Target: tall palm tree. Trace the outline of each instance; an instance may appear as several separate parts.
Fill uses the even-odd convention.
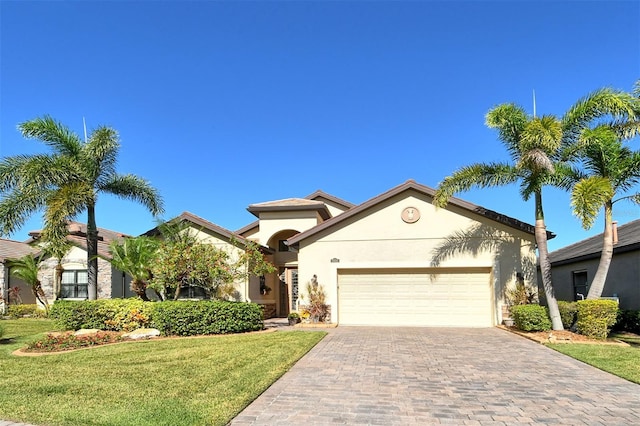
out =
[[[10,268],[11,266],[11,274],[25,282],[30,288],[37,301],[43,306],[48,314],[49,308],[49,304],[45,293],[42,287],[41,282],[38,276],[38,261],[33,255],[27,255],[19,259],[11,261]]]
[[[590,229],[600,211],[604,209],[604,221],[603,246],[598,267],[587,294],[587,299],[596,299],[602,296],[606,279],[613,254],[613,206],[617,201],[628,200],[640,204],[640,192],[614,199],[616,195],[627,192],[640,181],[640,152],[632,150],[625,146],[612,129],[607,126],[599,126],[593,129],[587,129],[582,133],[581,144],[578,154],[583,167],[584,176],[574,185],[571,195],[571,202],[574,213],[581,221],[585,229]]]
[[[640,181],[640,152],[634,152],[623,144],[624,140],[632,139],[640,133],[640,79],[635,83],[634,94],[608,88],[597,90],[577,102],[563,118],[563,126],[565,137],[563,144],[564,156],[582,167],[574,182],[571,193],[571,203],[573,212],[581,221],[585,229],[591,228],[600,210],[604,210],[604,222],[603,247],[598,268],[590,286],[587,298],[594,299],[601,297],[613,254],[613,204],[624,199],[640,204],[640,194],[636,193],[615,199],[616,195],[627,193]]]
[[[145,206],[152,214],[157,215],[163,211],[162,200],[157,191],[148,182],[137,176],[129,174],[124,175],[116,173],[116,162],[120,146],[117,132],[110,127],[101,126],[94,130],[86,141],[82,141],[78,135],[48,116],[21,123],[18,127],[24,137],[40,140],[54,152],[47,154],[21,155],[4,158],[0,163],[0,192],[2,196],[0,203],[0,235],[8,235],[18,230],[31,215],[39,210],[44,209],[45,226],[43,236],[46,241],[60,241],[67,233],[67,222],[83,212],[87,211],[87,233],[88,293],[90,299],[97,299],[97,246],[98,240],[95,211],[99,193],[109,193],[121,198],[134,200]]]
[[[446,178],[439,184],[433,202],[437,206],[444,207],[453,194],[476,187],[481,188],[501,186],[519,182],[521,196],[527,201],[533,194],[535,202],[535,237],[539,254],[543,285],[551,319],[553,330],[562,330],[563,326],[551,280],[550,263],[548,258],[547,237],[542,200],[542,186],[550,184],[561,185],[565,182],[564,175],[571,171],[565,166],[553,163],[562,142],[562,130],[560,121],[553,116],[529,117],[523,108],[514,104],[502,104],[490,110],[486,116],[486,125],[498,130],[500,139],[511,157],[511,162],[489,163],[479,163],[461,168]]]
[[[151,269],[161,242],[154,238],[141,236],[133,238],[127,238],[122,241],[112,241],[109,248],[112,257],[111,262],[114,267],[128,274],[132,278],[131,285],[131,290],[137,294],[143,300],[148,301],[149,299],[146,293],[148,282],[152,277],[152,273]]]

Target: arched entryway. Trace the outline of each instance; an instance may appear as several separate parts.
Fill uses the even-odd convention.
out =
[[[277,232],[268,240],[268,247],[274,250],[273,261],[274,265],[277,269],[279,281],[276,291],[277,291],[276,299],[278,316],[283,317],[287,316],[290,311],[297,309],[298,295],[298,270],[297,253],[289,250],[285,242],[289,238],[299,233],[297,230],[288,229]]]

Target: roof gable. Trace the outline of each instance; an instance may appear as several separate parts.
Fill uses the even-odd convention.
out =
[[[192,213],[185,211],[178,216],[170,220],[169,222],[177,222],[186,221],[195,225],[203,229],[219,236],[228,241],[234,240],[238,242],[242,245],[246,245],[250,242],[241,235],[213,223]],[[141,235],[150,236],[156,236],[160,234],[159,227],[155,227]],[[260,248],[264,251],[270,251],[269,248],[259,245]]]
[[[289,239],[287,242],[291,246],[326,229],[333,227],[342,222],[395,196],[406,191],[411,189],[424,194],[433,199],[435,193],[434,189],[418,183],[413,180],[409,180],[404,183],[393,188],[388,191],[370,199],[359,205],[347,211]],[[532,235],[534,234],[534,227],[518,220],[474,204],[468,202],[458,198],[452,197],[449,201],[448,205],[453,205],[507,226]],[[548,232],[549,238],[553,238],[555,235]]]

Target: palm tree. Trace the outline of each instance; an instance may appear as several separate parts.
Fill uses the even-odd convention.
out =
[[[127,238],[122,241],[112,241],[109,248],[112,256],[111,262],[114,267],[128,274],[132,278],[131,285],[131,290],[137,294],[143,300],[148,301],[149,299],[146,293],[148,282],[152,277],[152,273],[151,269],[160,243],[158,239],[143,236],[132,238]]]
[[[563,118],[563,127],[566,138],[563,142],[565,157],[581,165],[581,172],[574,181],[571,193],[571,203],[573,212],[581,221],[584,228],[589,230],[599,212],[603,208],[605,221],[603,237],[603,247],[598,268],[587,295],[588,300],[601,297],[613,254],[613,203],[627,199],[640,204],[640,195],[636,193],[615,199],[616,194],[628,192],[640,179],[640,153],[631,150],[623,144],[624,140],[635,138],[640,132],[640,79],[635,83],[634,94],[608,88],[598,90],[578,101]]]
[[[583,166],[584,176],[574,185],[571,195],[571,202],[574,214],[580,219],[585,230],[591,228],[600,210],[604,210],[605,229],[603,235],[603,246],[597,271],[593,279],[587,295],[588,300],[601,298],[613,253],[613,206],[617,201],[628,200],[640,204],[640,192],[614,199],[618,193],[624,193],[629,190],[640,181],[640,152],[634,151],[623,145],[621,140],[611,128],[605,125],[583,131],[581,138],[581,146],[578,152],[579,160]]]
[[[474,187],[482,188],[501,186],[520,182],[520,194],[527,201],[533,194],[535,202],[535,237],[539,255],[543,286],[554,331],[563,327],[551,280],[550,263],[548,258],[547,237],[542,200],[542,187],[552,183],[562,187],[564,180],[563,176],[571,171],[562,164],[555,164],[553,160],[556,156],[562,140],[562,130],[560,121],[553,116],[529,117],[523,108],[514,104],[502,104],[490,110],[486,116],[486,125],[499,131],[499,138],[506,148],[511,158],[511,162],[489,163],[479,163],[461,168],[443,180],[438,187],[432,203],[443,208],[455,193],[466,191]]]
[[[30,288],[37,301],[43,306],[48,314],[49,306],[47,298],[38,276],[38,261],[31,255],[27,255],[19,259],[13,260],[10,265],[11,267],[11,274],[25,282]]]
[[[97,299],[97,246],[98,240],[95,211],[98,194],[109,193],[121,198],[134,200],[145,206],[152,214],[157,215],[163,211],[162,200],[157,191],[146,181],[137,176],[129,174],[124,175],[116,173],[116,163],[120,145],[117,131],[104,125],[92,131],[88,139],[83,142],[78,135],[48,116],[21,123],[18,127],[24,137],[38,139],[54,151],[49,154],[21,155],[4,158],[0,163],[0,191],[3,197],[0,203],[0,235],[8,235],[18,230],[31,215],[40,209],[44,209],[45,226],[43,236],[45,241],[59,241],[67,234],[67,222],[86,210],[87,214],[87,237],[88,289],[89,299]]]

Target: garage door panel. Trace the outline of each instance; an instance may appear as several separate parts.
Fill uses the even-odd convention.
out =
[[[339,299],[338,303],[339,322],[344,325],[402,325],[425,326],[492,326],[490,269],[469,268],[465,269],[458,268],[443,270],[424,269],[418,270],[355,270],[339,271]]]

